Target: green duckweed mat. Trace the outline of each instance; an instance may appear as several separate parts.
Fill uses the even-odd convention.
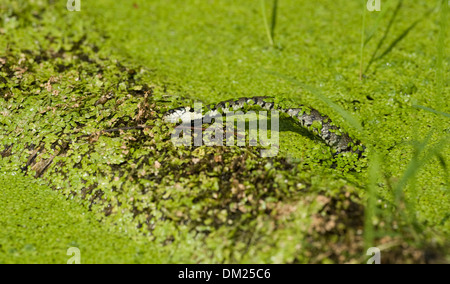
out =
[[[383,263],[424,263],[449,262],[450,209],[448,167],[450,150],[448,8],[446,1],[383,1],[382,12],[367,12],[365,1],[279,1],[271,46],[265,28],[260,1],[180,0],[118,2],[110,0],[82,1],[81,12],[68,12],[65,1],[17,1],[1,0],[0,5],[0,201],[1,208],[0,263],[67,263],[67,249],[75,247],[81,251],[81,263],[362,263],[370,257],[365,254],[369,247],[380,247]],[[280,154],[273,158],[262,158],[258,147],[175,147],[169,138],[174,126],[163,122],[161,118],[167,110],[199,101],[212,103],[227,99],[271,95],[282,106],[308,105],[331,117],[333,121],[365,144],[368,151],[361,157],[350,155],[334,156],[330,149],[286,117],[280,120]],[[268,24],[272,1],[266,1]]]

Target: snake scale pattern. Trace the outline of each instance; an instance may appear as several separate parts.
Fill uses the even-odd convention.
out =
[[[188,106],[170,110],[163,116],[164,121],[169,123],[188,122],[199,119],[203,120],[218,117],[228,112],[242,110],[245,106],[250,105],[258,106],[269,111],[276,110],[282,113],[285,113],[291,117],[301,126],[309,130],[310,132],[319,137],[329,146],[336,150],[336,154],[348,152],[356,153],[360,155],[365,150],[360,142],[353,139],[339,127],[333,124],[331,120],[328,116],[320,114],[317,110],[307,107],[301,105],[297,108],[290,108],[286,109],[278,107],[272,102],[273,98],[267,97],[253,97],[251,98],[243,98],[235,100],[224,101],[214,105],[207,106],[207,110],[206,114],[198,113],[193,108]]]

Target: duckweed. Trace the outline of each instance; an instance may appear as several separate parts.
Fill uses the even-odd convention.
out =
[[[367,42],[365,52],[376,55],[364,75],[365,80],[359,81],[360,4],[340,1],[280,1],[275,46],[268,46],[265,32],[256,2],[184,0],[124,3],[108,0],[85,3],[81,12],[68,12],[61,3],[50,1],[6,1],[1,2],[0,29],[0,128],[1,204],[7,214],[1,216],[0,263],[37,262],[66,263],[68,246],[80,247],[85,262],[304,263],[360,263],[366,260],[365,248],[369,245],[391,247],[382,254],[384,262],[445,262],[448,252],[450,202],[448,192],[448,118],[412,107],[417,104],[430,107],[441,113],[450,113],[447,99],[436,105],[436,38],[441,27],[435,11],[424,18],[402,38],[412,19],[430,10],[434,5],[425,0],[403,5],[391,28],[387,28],[389,17],[369,14],[367,25],[375,30]],[[161,117],[167,110],[201,100],[207,103],[233,98],[269,94],[280,107],[293,107],[304,104],[319,110],[367,146],[366,155],[334,155],[330,149],[288,118],[283,116],[280,123],[280,155],[269,159],[261,158],[257,147],[174,147],[169,138],[174,126],[163,123]],[[371,153],[378,153],[382,161],[375,186],[377,202],[371,225],[376,233],[372,244],[364,243],[364,222],[367,182]],[[361,123],[363,132],[355,128],[337,106]],[[442,85],[443,98],[449,97],[447,77]],[[447,51],[441,67],[449,71]],[[395,188],[401,188],[401,199],[395,200]],[[382,15],[395,16],[394,9]],[[412,165],[417,165],[417,171],[407,171]]]

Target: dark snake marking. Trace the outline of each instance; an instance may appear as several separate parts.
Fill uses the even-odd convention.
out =
[[[168,111],[163,117],[166,122],[177,123],[180,121],[186,122],[203,119],[209,119],[221,115],[220,109],[225,114],[231,110],[235,111],[243,109],[247,105],[254,105],[270,111],[275,110],[290,115],[299,124],[315,135],[321,138],[326,144],[335,149],[337,153],[343,153],[347,152],[356,153],[360,155],[365,151],[360,141],[354,140],[346,133],[341,129],[332,123],[331,119],[327,116],[320,114],[319,111],[300,105],[299,108],[293,108],[285,109],[276,107],[275,103],[268,101],[271,97],[254,97],[252,98],[243,98],[236,100],[224,101],[212,106],[207,106],[208,111],[205,115],[195,112],[194,108],[190,107],[182,107]]]

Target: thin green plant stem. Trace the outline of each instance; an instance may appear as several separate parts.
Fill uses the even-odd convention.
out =
[[[275,30],[277,23],[278,5],[278,0],[273,0],[272,15],[271,32],[271,36],[274,43],[275,41]]]
[[[438,111],[431,108],[426,107],[421,105],[413,105],[412,107],[417,109],[421,109],[426,111],[432,113],[443,116],[449,118],[450,118],[450,114]]]
[[[377,184],[380,177],[381,165],[380,155],[376,153],[371,155],[369,171],[368,191],[367,204],[365,210],[364,233],[364,241],[366,249],[374,246],[375,234],[375,229],[373,223],[374,217],[376,217],[376,211],[377,189]]]
[[[402,177],[396,186],[393,192],[394,194],[395,203],[398,204],[401,200],[403,192],[412,177],[416,175],[425,164],[432,158],[437,156],[441,152],[443,148],[450,140],[450,136],[446,136],[438,142],[430,149],[424,155],[424,156],[421,160],[420,156],[426,151],[427,144],[428,145],[432,135],[433,129],[431,131],[423,142],[419,143],[416,147],[414,155],[406,169]]]
[[[380,26],[382,19],[384,19],[389,10],[390,12],[391,10],[392,2],[387,2],[389,3],[384,4],[384,8],[382,9],[381,13],[377,13],[378,15],[376,22],[370,29],[366,34],[365,43],[366,46],[374,37],[376,33]]]
[[[362,29],[361,34],[361,40],[360,59],[360,78],[361,82],[363,78],[363,73],[364,57],[365,39],[365,34],[366,16],[366,4],[365,0],[364,0],[363,11]]]
[[[260,0],[261,4],[261,6],[262,14],[266,31],[269,42],[272,47],[274,44],[274,42],[272,37],[272,33],[270,28],[269,25],[267,18],[266,8],[265,4],[265,0]]]
[[[339,114],[340,114],[342,118],[360,134],[362,139],[365,140],[366,136],[366,133],[362,127],[360,121],[347,111],[337,104],[321,93],[321,91],[313,87],[303,83],[295,79],[275,71],[263,70],[267,73],[271,75],[276,76],[283,79],[308,91],[319,99]]]
[[[388,24],[383,36],[378,43],[378,44],[369,61],[365,69],[365,73],[366,71],[367,73],[375,59],[378,52],[387,38],[392,27],[403,5],[403,0],[400,0],[397,5],[391,18]],[[387,8],[384,8],[382,16],[384,16],[388,10]],[[365,45],[369,42],[366,40]],[[379,22],[377,22],[376,26],[378,26]]]
[[[445,43],[447,31],[447,27],[448,1],[446,0],[441,0],[440,17],[440,30],[437,50],[438,50],[436,73],[436,82],[437,80],[436,90],[435,109],[439,109],[437,107],[443,105],[444,83],[445,79],[444,68],[445,46]]]

